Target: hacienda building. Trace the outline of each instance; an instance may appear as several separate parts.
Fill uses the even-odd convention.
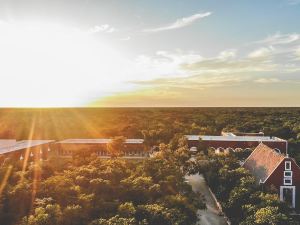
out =
[[[288,146],[288,142],[285,140],[277,137],[271,136],[264,136],[263,133],[234,133],[222,132],[222,135],[218,136],[202,135],[185,135],[188,141],[188,144],[191,151],[196,151],[202,144],[202,147],[209,148],[213,149],[217,153],[229,151],[238,151],[246,149],[253,149],[261,143],[263,143],[268,146],[282,153],[286,153]]]
[[[109,158],[110,154],[108,150],[108,146],[114,139],[65,139],[67,140],[60,141],[56,143],[56,153],[60,156],[68,157],[72,155],[77,152],[85,152],[89,154],[95,154],[100,157],[105,158]],[[148,157],[149,153],[146,148],[144,144],[144,139],[126,139],[122,145],[122,152],[124,153],[123,158],[141,158]]]
[[[277,189],[281,200],[287,202],[291,207],[296,208],[300,208],[300,168],[297,164],[295,160],[287,155],[282,154],[275,150],[262,143],[260,143],[246,160],[243,165],[243,167],[250,171],[251,174],[255,177],[257,184],[267,187],[273,186]]]
[[[47,160],[51,150],[51,155],[62,157],[71,157],[77,153],[81,153],[87,155],[95,154],[99,157],[106,158],[110,158],[110,153],[108,150],[108,146],[114,139],[105,139],[68,139],[56,142],[52,140],[25,140],[19,141],[8,139],[0,139],[0,162],[6,159],[6,158],[10,158],[29,161],[38,159],[39,160]],[[122,145],[120,150],[124,153],[123,156],[125,158],[145,158],[150,156],[150,152],[148,148],[144,145],[144,139],[125,139]]]
[[[105,158],[109,158],[110,154],[108,150],[108,145],[114,139],[104,138],[100,138],[98,139],[68,139],[56,142],[52,140],[30,140],[18,141],[14,140],[0,139],[0,156],[3,158],[12,155],[20,158],[21,159],[25,157],[27,152],[29,152],[29,156],[33,157],[36,156],[41,157],[41,159],[47,159],[50,149],[53,150],[51,154],[55,154],[62,157],[70,157],[79,152],[85,154],[95,154],[100,157]],[[224,153],[232,151],[240,151],[246,149],[252,150],[261,143],[263,143],[281,153],[286,153],[287,149],[287,141],[276,137],[264,136],[264,133],[244,133],[238,132],[234,133],[222,132],[222,135],[218,136],[200,135],[186,135],[186,136],[190,150],[195,152],[200,146],[207,149],[210,148],[216,151],[214,153]],[[143,139],[125,139],[121,150],[124,154],[123,157],[128,158],[140,157],[144,158],[150,156],[153,149],[151,151],[151,146],[146,146]]]

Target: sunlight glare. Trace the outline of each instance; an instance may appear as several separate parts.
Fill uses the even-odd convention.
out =
[[[23,107],[82,106],[95,97],[104,96],[119,87],[121,88],[120,82],[125,79],[122,72],[126,69],[127,63],[123,56],[107,43],[101,40],[95,38],[92,34],[73,28],[67,28],[59,25],[34,23],[22,23],[16,24],[12,23],[0,22],[0,60],[1,64],[0,69],[1,82],[0,89],[0,105],[8,107],[11,106]]]

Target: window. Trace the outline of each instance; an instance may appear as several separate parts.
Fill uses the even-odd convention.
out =
[[[284,171],[284,177],[292,177],[292,171]]]
[[[278,153],[280,154],[282,152],[277,148],[273,149]]]
[[[284,178],[284,185],[292,185],[292,179],[290,178]]]
[[[285,170],[291,170],[291,161],[286,161],[285,164]]]

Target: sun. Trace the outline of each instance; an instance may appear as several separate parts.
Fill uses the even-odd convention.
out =
[[[119,52],[107,41],[86,31],[76,28],[71,28],[56,24],[34,23],[14,23],[0,22],[0,60],[1,64],[0,69],[1,82],[0,86],[0,106],[5,107],[56,107],[83,106],[94,98],[98,98],[114,91],[124,77],[123,72],[128,65],[124,56]]]

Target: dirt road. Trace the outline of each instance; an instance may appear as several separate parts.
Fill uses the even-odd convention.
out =
[[[211,194],[203,176],[198,174],[196,175],[186,176],[186,179],[192,187],[193,191],[202,193],[205,197],[207,209],[205,210],[198,210],[198,214],[199,220],[198,224],[201,225],[225,225],[227,224],[225,219],[223,216],[219,216],[219,210]]]

